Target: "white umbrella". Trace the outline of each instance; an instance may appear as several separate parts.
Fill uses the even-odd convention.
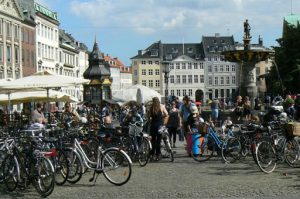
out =
[[[64,76],[60,75],[56,75],[48,71],[41,71],[43,72],[38,72],[30,76],[25,77],[8,82],[0,85],[0,92],[2,93],[6,93],[8,94],[8,98],[10,98],[10,93],[16,92],[20,90],[30,90],[32,91],[38,88],[42,88],[47,90],[47,96],[49,96],[49,88],[68,87],[75,86],[90,82],[89,81],[89,80],[72,77]]]
[[[0,104],[6,104],[10,103],[12,104],[29,102],[42,101],[48,100],[53,101],[61,101],[78,102],[77,98],[65,93],[53,90],[49,90],[49,96],[44,92],[46,91],[42,91],[22,92],[15,92],[10,94],[10,100],[7,99],[7,95],[5,94],[0,94]]]
[[[139,88],[142,94],[141,93],[141,97],[144,103],[145,102],[152,100],[153,97],[158,97],[160,100],[162,96],[156,91],[152,89],[142,85],[136,84],[125,89],[118,91],[117,91],[112,94],[112,98],[116,101],[121,102],[134,101],[138,101],[137,96],[137,95]]]

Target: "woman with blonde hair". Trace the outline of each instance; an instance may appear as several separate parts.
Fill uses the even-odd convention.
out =
[[[152,137],[152,141],[151,139],[152,145],[152,149],[151,154],[154,159],[154,160],[158,161],[160,159],[161,155],[161,141],[162,137],[160,133],[159,132],[159,128],[167,123],[166,118],[168,118],[168,113],[164,105],[162,105],[157,97],[154,97],[152,100],[152,104],[149,110],[150,128],[150,134]],[[154,156],[155,154],[155,158]]]

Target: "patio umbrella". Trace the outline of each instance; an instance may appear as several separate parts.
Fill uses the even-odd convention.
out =
[[[134,101],[143,100],[141,101],[146,102],[152,100],[153,97],[157,97],[160,99],[162,98],[161,94],[156,91],[152,89],[142,85],[136,84],[122,90],[114,92],[112,95],[113,100],[114,100],[118,102],[125,102],[133,100]],[[138,91],[139,89],[141,93],[138,95]],[[140,97],[140,99],[137,99],[137,96],[141,96]],[[143,96],[142,94],[143,92]]]
[[[68,87],[80,85],[89,82],[89,80],[72,77],[65,76],[59,75],[54,74],[48,71],[41,71],[43,72],[38,72],[30,76],[25,77],[8,82],[0,85],[0,89],[1,93],[9,93],[9,94],[17,91],[21,89],[22,90],[33,90],[41,88],[47,90],[47,96],[49,96],[49,89],[53,88]],[[49,107],[49,102],[48,105]]]
[[[9,104],[9,103],[13,104],[29,102],[43,101],[47,100],[56,101],[64,101],[75,102],[79,101],[74,97],[68,94],[58,91],[53,90],[49,90],[49,96],[44,92],[46,91],[41,91],[21,92],[15,92],[10,94],[10,99],[8,100],[6,94],[0,94],[0,104]]]

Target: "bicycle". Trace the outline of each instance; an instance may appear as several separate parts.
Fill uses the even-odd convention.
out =
[[[96,181],[95,175],[98,174],[103,173],[104,177],[111,183],[119,186],[124,184],[128,182],[131,176],[132,168],[131,169],[132,162],[129,156],[122,150],[118,148],[113,147],[103,150],[101,146],[98,147],[96,161],[90,160],[82,148],[80,143],[77,138],[78,134],[69,134],[73,141],[73,146],[69,149],[73,152],[79,154],[80,158],[79,159],[87,168],[94,171],[93,176],[89,181],[95,183]]]
[[[169,134],[168,130],[166,126],[161,126],[158,131],[162,136],[161,143],[161,152],[162,158],[169,158],[170,160],[170,162],[174,162],[174,155],[172,150],[170,141]]]
[[[203,127],[193,135],[192,148],[191,155],[194,160],[199,162],[203,162],[209,160],[213,155],[216,150],[218,154],[221,154],[224,161],[229,163],[233,163],[235,161],[239,158],[239,154],[241,150],[241,146],[239,140],[235,137],[233,137],[233,133],[232,129],[234,125],[227,126],[228,130],[227,134],[223,137],[221,137],[211,124],[207,123],[202,123]],[[233,160],[229,160],[230,157]]]
[[[129,126],[129,134],[124,136],[122,139],[125,151],[126,151],[131,158],[133,160],[139,159],[138,160],[141,167],[146,166],[150,158],[150,152],[152,148],[152,145],[147,134],[143,132],[143,126],[140,122],[136,122],[134,123],[130,123]]]

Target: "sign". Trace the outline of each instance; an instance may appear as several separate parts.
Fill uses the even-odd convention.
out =
[[[57,13],[55,12],[53,12],[49,10],[41,5],[36,3],[34,3],[34,6],[36,11],[41,13],[53,19],[58,21]]]

